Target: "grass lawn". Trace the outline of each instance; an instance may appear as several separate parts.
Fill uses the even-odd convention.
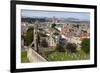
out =
[[[57,51],[46,54],[45,58],[49,61],[62,61],[75,60],[86,60],[90,59],[90,55],[85,53],[85,52],[81,50],[75,53],[61,52],[57,52]]]
[[[21,63],[29,63],[29,61],[27,57],[27,52],[25,51],[23,52],[21,52]]]

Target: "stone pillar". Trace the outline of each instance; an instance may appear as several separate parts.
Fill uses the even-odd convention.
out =
[[[33,37],[34,41],[34,47],[35,51],[39,52],[38,51],[38,41],[37,43],[38,37],[37,39],[38,31],[38,24],[39,23],[35,22],[34,29],[34,39]]]

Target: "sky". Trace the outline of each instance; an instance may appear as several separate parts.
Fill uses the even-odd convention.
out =
[[[52,18],[54,16],[57,18],[76,18],[82,20],[90,20],[90,13],[84,12],[85,13],[81,12],[73,12],[59,11],[44,11],[30,10],[21,10],[21,16],[26,17],[48,17]]]

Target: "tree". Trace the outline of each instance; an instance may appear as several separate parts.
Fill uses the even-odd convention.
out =
[[[64,47],[60,44],[57,44],[55,50],[59,52],[65,52],[65,51]]]
[[[59,34],[58,32],[56,32],[52,34],[56,35],[60,35]]]
[[[82,50],[86,53],[90,53],[90,39],[86,38],[82,40],[81,46]]]
[[[76,49],[77,47],[75,43],[69,43],[66,45],[66,49],[70,52],[76,52]]]
[[[54,22],[51,26],[51,28],[55,28],[56,24]]]
[[[24,39],[24,45],[28,46],[29,45],[32,43],[33,39],[33,28],[31,28],[33,27],[29,28],[25,34],[27,34],[23,37]]]

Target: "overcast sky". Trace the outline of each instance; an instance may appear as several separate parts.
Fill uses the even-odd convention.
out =
[[[29,10],[21,10],[21,16],[26,17],[51,17],[55,16],[57,18],[76,18],[82,20],[90,20],[90,13],[86,13],[85,11],[85,13],[81,12],[66,12],[56,11],[58,12],[54,11],[43,11]]]

